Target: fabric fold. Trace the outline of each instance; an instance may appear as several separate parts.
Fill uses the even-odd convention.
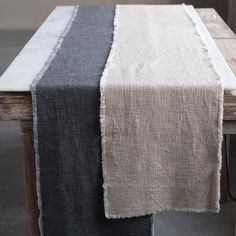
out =
[[[223,91],[222,76],[212,57],[217,49],[213,44],[211,50],[202,38],[210,39],[204,33],[200,34],[201,29],[186,11],[187,5],[152,5],[117,5],[114,38],[113,44],[101,82],[101,117],[104,187],[104,197],[105,213],[108,218],[130,217],[150,214],[165,210],[175,210],[199,212],[219,212],[220,184],[221,154],[223,111]],[[223,57],[218,57],[217,65],[224,64]]]
[[[115,7],[101,6],[92,7],[81,6],[75,14],[61,38],[58,39],[58,44],[50,58],[32,86],[32,92],[34,112],[34,123],[36,158],[38,194],[39,202],[41,235],[83,235],[118,236],[122,235],[131,236],[135,235],[146,236],[153,235],[152,216],[148,216],[129,219],[110,220],[105,218],[103,203],[101,152],[101,138],[99,118],[100,102],[99,86],[100,80],[111,46],[113,35],[113,22]]]

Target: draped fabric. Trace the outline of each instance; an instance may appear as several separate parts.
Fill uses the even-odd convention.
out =
[[[223,59],[193,8],[182,5],[167,6],[159,5],[150,6],[138,5],[117,5],[114,38],[113,44],[101,82],[101,115],[105,204],[106,216],[110,218],[139,216],[154,213],[165,210],[177,210],[199,212],[219,212],[220,186],[221,152],[223,112],[223,90],[222,77],[227,68]]]
[[[96,236],[148,236],[152,234],[152,217],[148,216],[129,219],[122,219],[110,220],[105,217],[103,200],[101,152],[101,139],[99,118],[100,102],[99,83],[111,47],[113,36],[113,21],[115,10],[114,6],[109,7],[101,6],[99,7],[80,7],[75,13],[63,35],[60,39],[50,63],[45,66],[44,70],[34,83],[32,89],[34,112],[35,139],[36,153],[38,195],[39,199],[41,235],[50,236],[65,235]]]

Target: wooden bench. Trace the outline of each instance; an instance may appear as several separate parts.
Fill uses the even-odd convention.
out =
[[[35,171],[34,150],[33,140],[32,117],[32,108],[31,95],[29,91],[24,91],[18,92],[14,91],[0,91],[0,121],[19,121],[21,124],[22,154],[23,158],[24,175],[25,189],[26,211],[27,219],[27,231],[28,235],[33,236],[39,235],[38,220],[38,215]],[[197,11],[202,20],[205,24],[218,47],[234,73],[236,74],[236,36],[224,22],[214,9],[197,9]],[[236,120],[236,91],[232,91],[226,90],[224,97],[224,124],[229,125],[233,124]],[[223,163],[222,176],[222,200],[226,199],[227,185],[225,170],[225,166]]]

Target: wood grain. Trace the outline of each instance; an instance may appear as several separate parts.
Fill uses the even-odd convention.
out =
[[[213,38],[236,38],[235,34],[234,33],[223,20],[215,10],[216,9],[210,8],[200,8],[196,10],[202,20],[206,26],[208,30]]]
[[[0,120],[5,121],[12,120],[32,120],[32,105],[30,104],[0,104]]]
[[[0,92],[0,120],[6,121],[9,120],[32,120],[32,103],[31,94],[27,92],[15,92],[17,93],[12,92],[8,92],[4,93],[5,92]]]
[[[226,60],[231,69],[234,73],[236,76],[236,38],[234,39],[214,39],[219,49],[223,56]]]
[[[225,91],[224,98],[224,120],[229,121],[235,120],[236,122],[236,96],[232,96],[232,91]]]
[[[21,121],[21,132],[22,152],[23,166],[24,176],[25,194],[26,216],[27,220],[26,218],[27,226],[26,224],[27,231],[27,235],[30,236],[40,236],[39,232],[38,221],[39,212],[37,204],[36,181],[35,161],[34,154],[34,147],[33,134],[32,121]]]
[[[15,93],[11,92],[0,92],[0,104],[30,104],[32,103],[31,94],[28,92],[19,92]]]
[[[226,39],[220,38],[222,39],[214,39],[220,51],[227,62],[231,69],[234,73],[236,76],[236,38],[230,39]],[[236,91],[225,91],[224,98],[224,120],[236,120]]]

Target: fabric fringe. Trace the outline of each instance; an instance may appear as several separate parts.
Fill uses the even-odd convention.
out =
[[[168,208],[162,208],[154,210],[146,211],[148,210],[143,211],[139,211],[133,214],[128,215],[126,214],[114,214],[116,215],[109,214],[109,219],[113,219],[130,218],[144,216],[148,215],[152,215],[163,212],[168,211],[189,212],[187,213],[218,213],[218,209],[217,211],[209,208],[210,209],[205,209],[187,208],[170,207]]]
[[[217,192],[217,205],[218,203],[217,209],[218,207],[217,212],[221,211],[220,210],[220,201],[221,193],[220,195],[221,189],[220,191],[221,179],[222,157],[222,153],[223,129],[223,114],[224,94],[224,90],[223,79],[221,75],[221,73],[217,66],[216,67],[215,59],[210,48],[211,48],[210,44],[215,42],[210,42],[209,37],[211,38],[211,36],[210,35],[204,35],[202,31],[195,18],[197,16],[201,22],[201,20],[196,13],[195,17],[190,11],[189,11],[188,7],[184,4],[182,4],[185,11],[188,16],[192,22],[195,28],[197,34],[200,38],[203,44],[203,48],[207,53],[210,62],[212,67],[216,74],[218,79],[218,84],[220,88],[220,91],[218,103],[218,153],[217,157],[218,161],[216,190]],[[202,22],[202,27],[206,27],[205,26]],[[195,11],[193,7],[191,5],[191,8]],[[206,32],[209,34],[208,31]]]
[[[40,158],[38,148],[38,140],[37,119],[37,95],[36,90],[38,82],[42,77],[45,72],[49,67],[52,62],[60,49],[64,39],[72,25],[76,17],[78,11],[79,5],[75,6],[67,25],[64,30],[60,36],[56,45],[51,54],[39,73],[37,75],[33,81],[31,87],[32,100],[33,108],[33,123],[34,143],[35,155],[36,177],[36,186],[38,202],[39,214],[39,218],[38,222],[39,226],[40,234],[42,236],[44,235],[43,229],[42,214],[42,202],[41,197],[40,176]]]
[[[105,91],[105,87],[107,76],[109,69],[110,65],[112,64],[113,52],[116,46],[117,40],[117,29],[119,12],[117,6],[114,20],[113,43],[111,49],[100,83],[100,96],[101,94],[100,103],[101,101],[100,109],[101,107],[100,114],[101,131],[102,141],[102,161],[104,184],[103,183],[104,193],[104,202],[105,214],[107,218],[126,218],[137,217],[141,215],[146,215],[153,214],[164,211],[171,210],[187,212],[195,212],[200,213],[211,212],[215,213],[219,212],[220,208],[220,203],[219,205],[220,197],[220,181],[221,177],[222,157],[221,153],[223,136],[222,137],[223,127],[223,111],[224,93],[224,89],[222,76],[215,63],[214,55],[213,55],[211,50],[210,50],[212,43],[209,39],[210,35],[205,35],[202,30],[192,13],[185,4],[182,4],[185,11],[187,15],[190,19],[194,26],[197,34],[200,38],[203,45],[202,49],[207,52],[208,58],[209,56],[209,61],[213,69],[216,74],[218,79],[217,83],[220,88],[221,93],[219,94],[218,107],[218,149],[217,160],[218,160],[216,189],[217,203],[217,209],[205,209],[183,208],[165,208],[153,210],[142,212],[140,211],[135,214],[125,215],[120,214],[120,215],[115,214],[115,215],[108,214],[107,208],[108,210],[107,184],[107,165],[105,156],[106,148],[106,141],[105,116],[106,110]],[[202,20],[199,18],[200,22]]]
[[[117,38],[117,31],[118,15],[119,13],[117,5],[116,6],[113,27],[114,25],[113,34],[113,43],[112,43],[109,55],[100,81],[100,118],[101,130],[102,150],[102,167],[104,183],[103,182],[104,196],[104,207],[105,215],[108,219],[107,211],[108,207],[107,186],[108,183],[106,182],[107,178],[107,167],[105,155],[106,147],[106,136],[105,115],[106,111],[105,94],[105,87],[108,72],[111,64],[112,64],[113,52],[116,46]]]

